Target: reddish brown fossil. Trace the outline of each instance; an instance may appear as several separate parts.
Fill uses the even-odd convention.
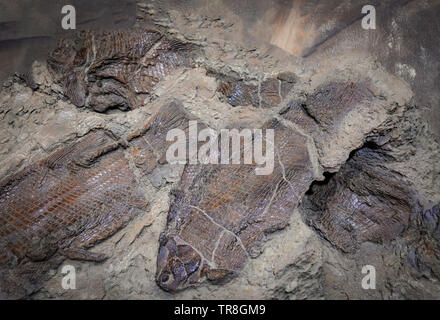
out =
[[[221,281],[241,270],[248,257],[258,254],[266,234],[286,226],[290,215],[297,205],[313,178],[305,137],[274,119],[265,124],[264,129],[273,129],[275,134],[275,164],[273,173],[269,175],[255,175],[256,164],[202,165],[186,165],[179,187],[174,192],[174,198],[169,211],[167,230],[161,235],[157,266],[157,282],[164,290],[175,291],[193,285],[205,277],[213,281]]]
[[[389,177],[384,178],[380,170],[369,168],[356,169],[351,166],[347,166],[331,180],[329,184],[321,187],[317,186],[315,192],[311,197],[312,201],[321,211],[314,216],[309,217],[310,223],[327,239],[336,246],[346,252],[354,252],[362,242],[368,241],[380,243],[388,242],[404,231],[409,225],[409,219],[414,210],[408,192],[396,181],[392,181]]]
[[[138,189],[136,181],[124,152],[117,141],[104,131],[91,132],[78,142],[71,144],[2,181],[0,187],[0,297],[7,298],[23,297],[35,291],[47,277],[47,271],[62,262],[65,257],[82,260],[101,261],[106,258],[104,254],[93,253],[86,250],[98,242],[105,239],[123,227],[138,213],[146,210],[147,203]],[[164,160],[164,155],[169,144],[166,140],[167,131],[177,127],[185,129],[189,119],[182,106],[173,101],[164,106],[140,129],[126,136],[130,145],[127,153],[143,174],[148,174]]]
[[[55,50],[51,54],[48,63],[57,81],[62,85],[64,92],[76,106],[88,106],[97,111],[103,112],[110,108],[118,108],[124,110],[133,109],[144,103],[145,99],[150,97],[156,84],[166,76],[178,68],[192,65],[192,54],[197,46],[174,39],[163,36],[160,32],[141,28],[135,28],[124,31],[95,32],[87,31],[82,31],[74,39],[62,39]]]
[[[132,133],[128,136],[127,140],[131,141],[130,153],[136,166],[141,169],[143,174],[149,174],[159,164],[164,164],[167,162],[165,157],[167,149],[173,143],[167,140],[167,133],[171,130],[177,128],[184,130],[188,130],[188,125],[190,120],[195,120],[196,118],[187,113],[180,102],[172,100],[162,106],[159,110],[146,124],[143,128]]]
[[[296,77],[291,72],[285,72],[280,74],[279,74],[277,78],[268,78],[257,83],[251,83],[242,79],[238,79],[231,77],[223,77],[220,82],[219,91],[226,97],[228,102],[233,106],[244,106],[251,105],[255,107],[261,107],[265,108],[269,107],[273,107],[281,103],[293,87],[296,81]]]
[[[0,280],[1,295],[7,297],[18,297],[32,292],[45,277],[48,268],[56,266],[62,260],[61,256],[86,260],[101,261],[106,258],[103,254],[93,253],[84,250],[114,233],[123,226],[135,215],[137,208],[145,208],[146,202],[136,190],[135,180],[122,151],[116,149],[119,145],[102,132],[94,132],[77,142],[28,167],[3,181],[0,188],[0,267],[1,271]]]

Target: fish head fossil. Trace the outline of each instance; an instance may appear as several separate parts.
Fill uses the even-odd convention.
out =
[[[91,49],[86,45],[91,42],[86,40],[89,33],[85,31],[80,31],[77,38],[71,38],[61,39],[58,43],[57,47],[50,53],[48,59],[48,63],[50,67],[59,77],[63,77],[67,73],[72,72],[74,69],[85,65],[90,57]]]
[[[157,260],[157,265],[156,282],[164,290],[172,292],[180,290],[190,286],[199,281],[201,274],[202,258],[198,252],[191,246],[185,243],[181,243],[177,237],[172,236],[170,237],[161,237],[159,252]]]
[[[52,67],[56,66],[60,68],[64,67],[65,66],[73,61],[76,55],[76,53],[73,42],[69,40],[64,39],[59,42],[57,47],[50,53],[49,58],[49,62]]]

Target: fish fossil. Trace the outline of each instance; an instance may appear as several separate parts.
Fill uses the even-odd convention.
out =
[[[235,107],[238,106],[246,106],[251,105],[255,107],[261,107],[265,108],[277,106],[286,98],[289,92],[293,87],[296,82],[296,78],[291,72],[283,72],[278,75],[277,78],[268,78],[255,84],[253,84],[243,79],[238,79],[233,77],[217,75],[220,79],[220,82],[218,90],[227,98],[228,103]]]
[[[57,47],[51,54],[48,60],[48,64],[55,79],[63,87],[65,95],[78,107],[86,106],[102,113],[110,108],[118,108],[124,110],[133,109],[144,103],[145,99],[150,98],[157,83],[169,74],[178,68],[191,66],[193,54],[196,50],[196,46],[176,39],[165,37],[159,31],[134,28],[126,31],[104,31],[100,32],[86,31],[79,32],[75,38],[61,39]]]
[[[0,243],[2,255],[0,259],[2,295],[7,297],[24,295],[36,290],[46,278],[47,271],[57,265],[65,257],[98,261],[104,259],[102,255],[84,250],[120,229],[140,210],[145,210],[145,201],[138,193],[136,181],[129,161],[146,176],[157,167],[166,164],[166,151],[173,142],[166,140],[167,133],[174,128],[188,130],[189,120],[195,119],[175,100],[163,106],[142,128],[131,133],[125,139],[128,143],[126,152],[120,149],[118,143],[100,131],[91,133],[80,141],[57,152],[4,181],[0,187]],[[273,173],[268,175],[255,175],[256,164],[208,165],[186,164],[179,184],[173,192],[166,228],[161,235],[157,261],[156,280],[161,289],[176,291],[201,282],[205,279],[218,283],[239,273],[248,259],[259,255],[266,235],[286,226],[291,213],[298,205],[315,176],[308,145],[310,138],[297,131],[289,120],[301,119],[294,114],[301,112],[301,116],[323,126],[334,125],[334,121],[343,121],[342,115],[364,97],[345,100],[341,111],[328,118],[321,118],[321,106],[327,107],[327,98],[320,99],[312,97],[316,103],[296,109],[291,107],[283,115],[266,122],[262,130],[273,129],[275,134],[274,146],[275,162]],[[337,95],[338,100],[353,96],[351,86]],[[339,93],[340,85],[333,92]]]
[[[264,129],[273,128],[275,133],[275,165],[272,175],[259,176],[254,173],[255,165],[186,165],[179,187],[173,192],[174,196],[169,212],[167,228],[161,236],[157,264],[156,280],[159,286],[168,291],[176,291],[196,284],[206,279],[216,282],[225,280],[235,275],[242,269],[248,258],[258,255],[266,235],[287,225],[290,214],[297,206],[314,179],[314,175],[308,149],[308,141],[311,135],[316,143],[326,143],[339,128],[344,126],[345,116],[375,98],[366,81],[356,83],[331,82],[320,87],[302,103],[291,102],[285,110],[280,112],[283,119],[274,118],[263,125]],[[281,82],[287,82],[291,85],[296,81],[288,74],[278,75]],[[302,132],[306,132],[309,137],[304,136]],[[224,90],[225,96],[231,96]],[[370,233],[376,232],[371,228]]]
[[[367,163],[378,156],[371,149],[363,148],[351,159],[347,162],[341,170],[328,179],[328,182],[314,185],[304,207],[308,208],[306,218],[311,226],[336,247],[345,252],[355,253],[361,243],[367,241],[379,243],[386,243],[391,241],[408,229],[411,221],[417,216],[420,210],[407,184],[401,181],[373,162],[371,165]],[[380,159],[380,163],[386,160]]]
[[[139,189],[132,169],[129,164],[130,160],[146,175],[163,162],[165,152],[169,144],[166,140],[167,131],[178,127],[183,129],[191,118],[184,111],[182,106],[173,100],[163,106],[142,128],[131,133],[125,139],[129,144],[125,153],[121,150],[120,143],[104,131],[92,132],[82,139],[27,167],[23,170],[3,180],[0,184],[0,298],[21,298],[35,292],[48,277],[47,272],[56,267],[66,258],[100,262],[106,259],[105,255],[87,250],[125,226],[133,217],[147,209],[147,202]]]
[[[139,210],[145,208],[146,203],[141,194],[137,191],[135,178],[122,151],[118,149],[118,143],[103,132],[99,131],[89,134],[79,141],[60,150],[4,180],[0,187],[0,296],[11,297],[24,296],[33,292],[46,277],[47,270],[54,267],[62,261],[62,257],[95,261],[101,261],[106,258],[103,254],[89,252],[85,250],[109,236],[125,225]]]
[[[156,280],[159,286],[168,291],[175,291],[198,283],[204,278],[215,282],[219,282],[237,274],[243,267],[248,257],[258,255],[266,234],[287,226],[290,215],[313,179],[313,174],[305,137],[278,120],[274,119],[264,124],[263,129],[274,129],[275,137],[275,164],[273,174],[261,176],[255,174],[256,164],[224,165],[186,165],[181,181],[173,193],[173,199],[169,212],[166,230],[161,234],[157,265]]]

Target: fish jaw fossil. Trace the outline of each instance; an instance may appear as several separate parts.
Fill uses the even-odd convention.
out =
[[[159,286],[165,290],[173,292],[183,288],[185,284],[193,284],[200,280],[201,274],[201,268],[202,258],[198,252],[195,249],[181,241],[177,235],[176,237],[162,238],[158,257],[157,266],[159,275],[156,281]]]

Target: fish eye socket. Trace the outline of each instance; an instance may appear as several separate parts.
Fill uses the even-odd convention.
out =
[[[161,283],[165,283],[170,279],[169,274],[166,273],[162,275],[160,279]]]

